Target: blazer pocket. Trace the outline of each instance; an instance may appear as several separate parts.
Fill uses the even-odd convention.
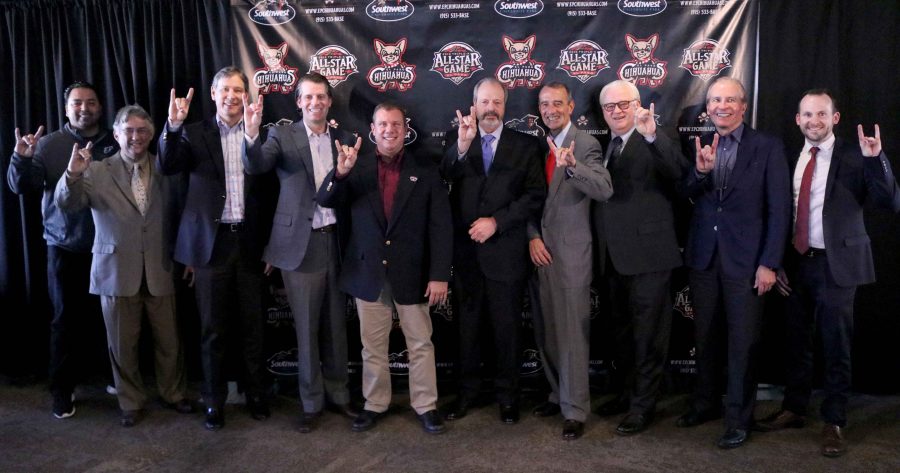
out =
[[[93,245],[92,249],[92,253],[97,254],[111,254],[115,253],[115,244],[102,244],[98,243]]]
[[[653,233],[657,233],[663,230],[665,221],[652,221],[640,223],[638,227],[638,233],[641,235],[649,234]]]
[[[292,226],[292,217],[290,214],[280,213],[275,213],[273,219],[273,223],[278,225],[287,226]]]
[[[847,247],[863,245],[865,244],[869,244],[870,238],[866,235],[859,235],[855,236],[848,237],[844,239],[844,245]]]

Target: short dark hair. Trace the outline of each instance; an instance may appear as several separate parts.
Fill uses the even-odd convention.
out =
[[[333,89],[329,81],[322,75],[316,72],[312,72],[302,75],[297,83],[296,92],[296,98],[300,98],[301,90],[300,84],[304,82],[308,82],[325,85],[326,89],[327,95],[330,99],[333,98]]]
[[[397,102],[392,100],[388,100],[378,104],[373,111],[372,116],[372,122],[374,123],[375,119],[375,115],[378,111],[385,110],[385,111],[396,110],[400,111],[402,115],[405,123],[407,116],[407,110],[401,105]]]
[[[103,103],[100,99],[100,95],[96,87],[92,84],[86,81],[76,81],[65,88],[64,92],[64,101],[67,102],[72,90],[81,88],[88,89],[92,90],[97,98],[98,102]]]
[[[806,91],[801,95],[801,100],[807,96],[819,96],[823,95],[829,97],[832,103],[832,112],[839,112],[838,105],[838,101],[834,94],[830,90],[826,88],[814,88]],[[799,101],[798,106],[799,108]]]
[[[220,80],[236,75],[240,76],[240,77],[243,82],[245,90],[249,93],[249,81],[246,75],[239,69],[235,66],[232,65],[221,68],[214,76],[212,80],[212,87],[215,88]]]

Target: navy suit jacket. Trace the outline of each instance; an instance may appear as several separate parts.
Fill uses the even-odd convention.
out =
[[[437,166],[428,158],[416,156],[405,150],[390,220],[386,218],[378,182],[377,159],[374,152],[359,156],[356,165],[345,178],[336,179],[333,171],[327,176],[318,192],[317,200],[325,207],[349,206],[352,226],[350,237],[344,256],[339,282],[341,290],[357,298],[371,302],[378,300],[386,281],[390,284],[393,298],[398,304],[409,305],[427,302],[424,296],[428,281],[449,281],[452,261],[452,223],[447,190],[440,177]]]
[[[877,157],[863,157],[856,142],[846,142],[838,138],[835,143],[828,174],[822,213],[826,255],[833,278],[840,287],[850,287],[875,282],[875,274],[870,240],[864,225],[864,206],[867,202],[875,207],[900,211],[900,192],[889,163],[884,153]],[[791,268],[800,256],[790,245],[787,252],[786,264]],[[795,171],[799,158],[799,150],[791,155],[791,169]]]
[[[779,139],[758,132],[745,125],[735,162],[727,188],[721,193],[716,188],[712,173],[701,179],[693,166],[688,170],[680,186],[681,192],[695,202],[685,254],[685,265],[692,269],[705,270],[709,268],[714,255],[718,252],[724,274],[733,278],[753,278],[759,265],[773,269],[781,266],[791,219],[792,204],[787,160],[784,155],[784,147]],[[701,139],[707,144],[712,142],[712,134]]]
[[[182,126],[179,131],[173,132],[166,126],[158,141],[158,157],[160,169],[164,175],[188,173],[189,181],[186,200],[179,226],[174,258],[180,263],[191,266],[207,266],[210,261],[218,228],[224,208],[226,191],[224,161],[219,129],[214,118],[197,123]],[[245,213],[244,218],[247,239],[254,259],[261,259],[262,250],[271,226],[270,196],[275,188],[272,184],[271,174],[267,179],[260,176],[250,176],[245,173],[244,190]]]

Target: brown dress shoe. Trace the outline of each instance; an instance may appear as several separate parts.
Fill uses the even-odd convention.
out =
[[[805,417],[797,414],[788,410],[780,410],[758,422],[754,425],[754,430],[762,432],[767,432],[785,429],[786,428],[802,428],[805,424]]]
[[[846,443],[843,437],[841,427],[831,424],[826,424],[823,429],[822,434],[822,454],[827,457],[839,457],[846,453]]]

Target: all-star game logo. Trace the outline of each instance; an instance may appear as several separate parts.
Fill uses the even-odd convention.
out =
[[[505,123],[505,127],[511,129],[535,136],[540,138],[546,136],[546,130],[538,124],[540,119],[538,116],[531,114],[527,114],[522,117],[509,120]]]
[[[689,285],[685,287],[676,293],[675,300],[674,309],[684,317],[688,319],[694,320],[694,309],[691,301]]]
[[[580,39],[569,44],[565,49],[561,50],[559,64],[557,68],[566,72],[569,76],[577,79],[583,83],[597,76],[601,71],[610,67],[607,57],[608,53],[595,42],[584,39]]]
[[[404,140],[404,146],[408,146],[417,140],[417,133],[410,124],[411,122],[411,118],[407,116],[406,121],[407,131]],[[368,135],[370,142],[374,144],[376,143],[373,132],[370,131]]]
[[[732,66],[730,59],[730,51],[720,46],[717,41],[709,39],[704,39],[696,41],[683,51],[682,61],[680,67],[686,70],[691,74],[706,81],[720,74],[721,71]]]
[[[503,36],[503,45],[511,61],[500,64],[495,74],[496,78],[509,89],[513,89],[517,87],[526,87],[530,90],[540,86],[545,76],[545,64],[531,59],[536,40],[534,34],[524,40],[517,41],[507,36]]]
[[[415,70],[416,66],[407,64],[402,61],[402,57],[407,47],[407,38],[402,38],[396,44],[386,43],[379,39],[374,39],[374,49],[382,63],[371,68],[367,77],[369,84],[380,92],[392,89],[404,92],[412,88],[416,79]]]
[[[452,42],[442,46],[439,51],[434,52],[433,64],[431,70],[441,75],[445,79],[449,80],[458,85],[467,79],[471,78],[474,73],[483,69],[482,64],[482,55],[471,46],[464,42]]]
[[[294,89],[298,80],[298,69],[285,65],[284,62],[287,56],[287,44],[283,43],[277,47],[273,48],[261,43],[257,43],[257,51],[264,64],[264,67],[256,70],[253,77],[253,82],[257,86],[259,94],[279,93],[286,94],[290,94]]]
[[[633,83],[637,86],[644,86],[655,88],[662,85],[667,75],[666,61],[660,60],[654,57],[654,52],[657,48],[659,43],[659,35],[655,34],[645,39],[636,38],[630,34],[626,34],[625,38],[627,47],[633,59],[622,64],[618,70],[618,77]]]
[[[342,46],[334,45],[328,45],[315,52],[310,58],[310,65],[309,72],[317,72],[326,78],[332,87],[336,87],[339,84],[347,80],[349,76],[358,72],[357,62],[357,58]]]
[[[368,4],[365,10],[367,15],[374,20],[387,22],[398,21],[408,18],[414,13],[414,7],[410,1],[406,0],[374,0]]]
[[[261,0],[255,4],[253,8],[249,10],[248,15],[251,20],[258,24],[269,26],[280,25],[291,21],[296,15],[296,11],[288,2],[288,0]]]

